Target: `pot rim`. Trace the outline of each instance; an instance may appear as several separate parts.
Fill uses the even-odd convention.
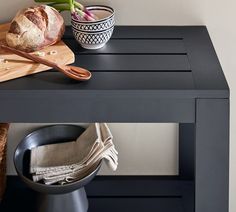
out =
[[[112,7],[104,5],[89,5],[91,6],[86,6],[86,9],[90,10],[89,11],[93,9],[100,8],[102,9],[100,10],[104,10],[109,11],[111,14],[108,16],[102,19],[97,20],[93,21],[82,21],[74,19],[72,15],[71,17],[71,21],[72,21],[83,24],[88,25],[96,24],[102,22],[103,22],[113,17],[115,13],[115,11]],[[105,10],[107,9],[108,9],[110,10]]]

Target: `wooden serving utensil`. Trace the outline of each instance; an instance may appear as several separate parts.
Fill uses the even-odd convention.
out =
[[[38,56],[21,51],[10,47],[9,46],[1,45],[2,50],[3,49],[11,52],[22,57],[29,59],[38,63],[46,65],[55,69],[63,73],[69,77],[76,80],[81,81],[85,81],[90,79],[92,75],[91,76],[91,72],[87,70],[80,67],[65,65],[57,65],[57,64],[53,62],[42,58]]]

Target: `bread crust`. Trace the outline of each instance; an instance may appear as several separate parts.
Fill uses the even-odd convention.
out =
[[[36,6],[24,9],[18,12],[14,19],[13,19],[9,30],[6,35],[6,41],[9,46],[26,52],[30,52],[34,51],[39,50],[47,46],[52,45],[59,41],[62,37],[64,33],[65,28],[64,21],[62,17],[58,11],[53,8],[49,6],[43,5],[39,5],[41,6]]]

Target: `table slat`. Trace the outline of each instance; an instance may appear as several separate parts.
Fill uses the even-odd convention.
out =
[[[76,57],[76,65],[77,65],[92,71],[122,71],[124,72],[131,71],[135,72],[140,71],[166,71],[164,70],[171,71],[181,71],[179,72],[188,71],[191,69],[186,55],[80,55]]]
[[[183,54],[187,54],[186,50],[184,46],[183,40],[162,40],[156,39],[152,40],[148,39],[111,39],[106,45],[106,46],[100,49],[96,50],[87,50],[82,48],[73,37],[72,39],[65,39],[65,43],[70,47],[75,54],[130,54]]]

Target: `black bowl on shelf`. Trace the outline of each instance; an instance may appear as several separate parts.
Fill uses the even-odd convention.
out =
[[[17,172],[19,176],[27,186],[40,193],[39,194],[37,210],[41,212],[62,212],[66,211],[75,212],[86,212],[88,208],[88,202],[84,187],[87,184],[95,177],[101,166],[101,161],[98,165],[90,174],[83,178],[75,182],[67,184],[61,185],[47,185],[37,182],[33,182],[30,173],[29,175],[30,155],[30,150],[35,147],[44,145],[63,142],[67,142],[75,140],[83,133],[85,129],[79,126],[73,125],[54,125],[50,126],[44,127],[32,132],[28,135],[20,142],[15,151],[14,158],[14,164]]]

